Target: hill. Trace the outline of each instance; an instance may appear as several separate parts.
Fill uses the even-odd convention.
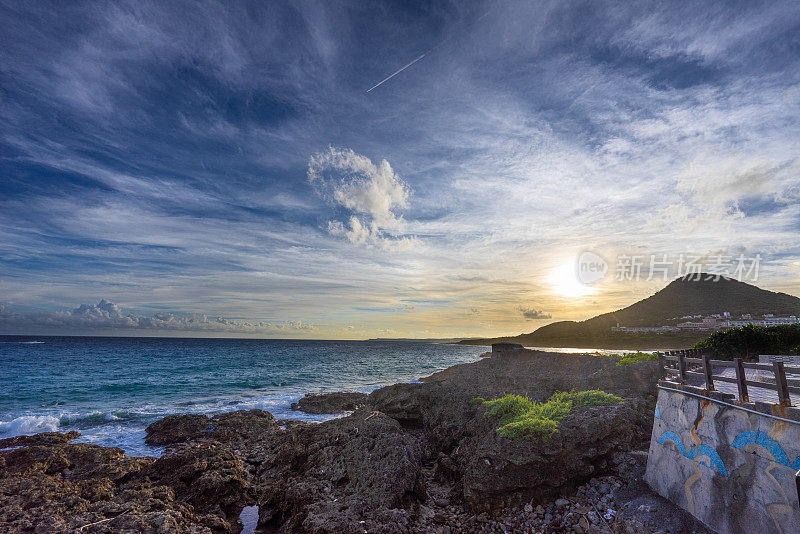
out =
[[[625,348],[674,348],[687,347],[705,337],[704,333],[688,332],[657,334],[653,333],[639,334],[612,332],[611,326],[659,326],[676,322],[682,317],[690,315],[709,315],[726,311],[736,316],[749,312],[754,316],[770,313],[777,315],[800,315],[800,298],[783,293],[768,291],[746,283],[726,278],[714,280],[702,275],[698,281],[694,275],[676,279],[654,295],[619,310],[599,315],[584,321],[561,321],[544,326],[533,332],[510,337],[462,341],[466,344],[487,344],[498,341],[510,341],[529,346],[559,346]]]

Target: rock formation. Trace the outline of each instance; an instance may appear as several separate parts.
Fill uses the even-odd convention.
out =
[[[244,506],[259,506],[259,525],[287,532],[338,533],[502,530],[496,517],[515,517],[508,525],[560,524],[579,529],[607,521],[583,504],[565,508],[552,505],[553,500],[569,494],[582,484],[604,487],[598,480],[625,472],[625,453],[648,441],[656,371],[653,362],[619,368],[611,358],[518,351],[499,359],[485,359],[434,374],[421,383],[392,385],[365,396],[305,396],[308,409],[356,409],[351,415],[317,424],[285,423],[283,429],[268,411],[254,410],[215,415],[173,415],[148,426],[146,442],[168,447],[161,458],[129,458],[118,449],[70,443],[78,434],[46,434],[1,440],[0,471],[0,528],[10,532],[60,532],[85,528],[83,532],[237,532],[237,517]],[[497,435],[497,422],[470,399],[474,396],[490,398],[509,393],[525,393],[540,401],[559,390],[599,388],[623,397],[624,404],[573,410],[561,423],[558,433],[541,440],[511,439]]]
[[[368,394],[357,392],[344,392],[335,392],[311,394],[306,394],[296,403],[291,403],[291,409],[300,411],[311,414],[333,414],[356,410],[358,408],[364,406],[368,398]]]

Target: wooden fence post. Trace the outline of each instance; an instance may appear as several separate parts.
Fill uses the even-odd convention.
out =
[[[749,402],[748,389],[747,389],[745,369],[744,370],[742,359],[740,358],[735,358],[734,360],[736,373],[737,383],[739,395],[739,402]]]
[[[678,355],[678,360],[680,383],[685,385],[686,381],[686,365],[684,351],[680,351]]]
[[[775,361],[773,363],[774,373],[778,394],[780,404],[784,406],[791,406],[791,402],[789,392],[787,386],[787,382],[783,362]]]
[[[703,358],[704,371],[705,375],[706,389],[710,391],[714,391],[715,390],[713,382],[712,369],[712,365],[711,361],[710,356],[706,355]]]

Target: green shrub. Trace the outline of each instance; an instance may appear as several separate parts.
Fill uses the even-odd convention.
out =
[[[532,417],[526,417],[518,421],[500,427],[497,431],[500,436],[514,439],[519,438],[525,438],[533,440],[543,440],[558,432],[558,425],[557,421],[549,419],[543,419]]]
[[[618,360],[616,363],[617,366],[625,366],[645,361],[657,361],[657,356],[653,353],[645,353],[638,351],[636,352],[632,352],[624,353],[621,355],[617,353],[607,354],[595,353],[596,355],[604,357],[617,358]]]
[[[497,417],[502,425],[509,423],[521,417],[531,410],[534,404],[527,396],[513,395],[510,394],[500,398],[488,401],[484,401],[484,406],[487,406],[486,414],[492,416]]]
[[[620,403],[622,399],[612,394],[599,390],[573,391],[567,392],[557,392],[550,399],[562,399],[571,401],[575,407],[593,407],[610,405]]]
[[[658,358],[656,354],[652,353],[645,353],[637,351],[633,353],[624,353],[621,359],[615,364],[619,366],[624,366],[646,361],[657,361]]]
[[[546,402],[539,403],[534,402],[527,396],[509,394],[497,399],[487,401],[477,397],[471,399],[470,404],[483,404],[486,408],[486,415],[496,417],[499,421],[500,427],[496,430],[500,436],[511,438],[524,438],[536,440],[545,439],[558,432],[558,423],[568,415],[574,407],[595,407],[620,403],[622,399],[612,394],[598,390],[574,391],[554,393]]]
[[[767,327],[751,325],[715,332],[705,339],[695,344],[693,348],[703,349],[710,352],[715,359],[731,360],[736,357],[756,361],[759,354],[800,354],[800,324],[790,324]]]

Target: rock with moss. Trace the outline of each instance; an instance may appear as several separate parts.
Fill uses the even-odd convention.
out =
[[[563,405],[554,407],[553,413],[528,419],[522,418],[507,424],[504,431],[497,431],[498,421],[492,417],[477,418],[473,435],[461,441],[456,452],[452,456],[462,474],[461,480],[465,504],[474,511],[490,510],[501,507],[519,504],[534,498],[539,500],[553,497],[594,476],[610,472],[613,468],[615,455],[633,449],[638,443],[635,412],[626,405],[616,403],[598,407],[578,406],[565,411]]]

